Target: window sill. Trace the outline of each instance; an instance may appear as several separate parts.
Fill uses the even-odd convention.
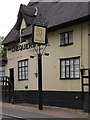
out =
[[[73,43],[70,43],[70,44],[58,45],[61,47],[66,46],[73,45]]]
[[[27,79],[18,79],[18,81],[25,81],[29,79]]]
[[[61,80],[80,80],[80,78],[58,78]]]

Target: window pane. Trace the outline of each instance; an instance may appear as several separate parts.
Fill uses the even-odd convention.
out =
[[[25,70],[24,66],[23,68],[22,66],[22,72],[26,71]]]
[[[70,65],[73,66],[73,59],[70,59]]]
[[[63,66],[64,65],[65,67],[65,60],[61,60],[61,66]]]
[[[73,59],[71,59],[70,62],[70,71],[74,72],[73,71]]]
[[[61,78],[65,78],[65,66],[62,66],[61,71]]]
[[[65,33],[65,44],[68,44],[68,33]]]
[[[73,78],[74,77],[73,72],[70,72],[70,78]]]
[[[74,68],[73,67],[73,59],[71,59],[70,62],[70,78],[73,78],[74,77],[73,72]]]
[[[19,79],[21,79],[21,75],[20,74]]]
[[[24,60],[22,63],[22,66],[24,66]]]
[[[69,65],[69,60],[66,60],[66,66]]]
[[[0,65],[0,71],[2,71],[2,67]]]
[[[26,29],[21,29],[21,34],[23,34],[25,30]]]
[[[60,35],[61,39],[61,45],[62,45],[66,44],[64,42],[64,34],[62,34]]]
[[[69,66],[66,66],[66,78],[69,78]]]
[[[69,73],[69,66],[66,66],[66,73]]]
[[[28,76],[26,76],[26,79],[28,79]]]
[[[65,73],[65,66],[62,66],[61,72],[64,73]]]
[[[69,43],[73,43],[73,36],[72,32],[69,32]]]
[[[23,79],[25,79],[25,71],[24,74]]]
[[[0,71],[0,76],[2,76],[2,71]]]
[[[21,76],[21,72],[19,72],[20,77]]]
[[[26,72],[26,79],[28,79],[28,72]]]
[[[0,83],[2,81],[2,77],[0,75]]]
[[[75,59],[74,62],[74,64],[79,64],[79,59]]]
[[[73,71],[79,71],[79,65],[75,65],[75,70]]]
[[[79,72],[75,72],[75,78],[79,78]]]
[[[65,60],[62,60],[61,63],[61,78],[65,78]]]
[[[5,66],[0,66],[0,76],[5,76]]]
[[[75,78],[79,78],[80,77],[79,73],[80,74],[79,61],[79,59],[74,59],[74,72]]]
[[[79,59],[74,59],[74,71],[79,71]]]
[[[61,78],[65,78],[65,73],[61,73]]]
[[[69,78],[69,73],[66,73],[66,78]]]
[[[21,62],[19,62],[19,67],[21,67]]]
[[[74,73],[76,78],[79,78],[79,68],[75,67],[75,69]]]
[[[19,68],[19,72],[21,72],[21,68]]]
[[[25,71],[28,71],[28,67],[25,67]]]
[[[25,79],[25,74],[26,73],[22,72],[22,79]]]
[[[26,67],[28,65],[28,61],[26,59],[25,64]]]

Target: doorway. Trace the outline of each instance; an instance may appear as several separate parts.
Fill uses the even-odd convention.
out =
[[[10,71],[10,80],[13,86],[14,86],[14,68],[9,69]]]

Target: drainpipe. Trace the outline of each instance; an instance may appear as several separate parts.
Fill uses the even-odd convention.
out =
[[[83,50],[83,40],[82,42],[83,34],[83,24],[81,22],[81,54],[80,52],[81,58],[81,69],[83,69],[84,68],[82,60]]]

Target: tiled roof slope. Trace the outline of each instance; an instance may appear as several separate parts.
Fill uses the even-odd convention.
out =
[[[6,37],[3,42],[3,44],[7,44],[18,40],[19,38],[19,31],[22,19],[23,17],[27,25],[27,27],[22,36],[26,36],[32,34],[32,25],[35,24],[42,24],[46,25],[48,29],[52,28],[56,26],[58,27],[60,25],[74,21],[78,21],[77,20],[85,18],[86,20],[86,17],[89,17],[89,5],[88,7],[89,3],[87,2],[46,2],[32,3],[30,2],[27,6],[23,5],[20,6],[20,9],[18,15],[17,21],[15,25],[10,32]],[[35,14],[35,7],[39,8],[38,9],[38,13],[36,17],[34,14]]]

